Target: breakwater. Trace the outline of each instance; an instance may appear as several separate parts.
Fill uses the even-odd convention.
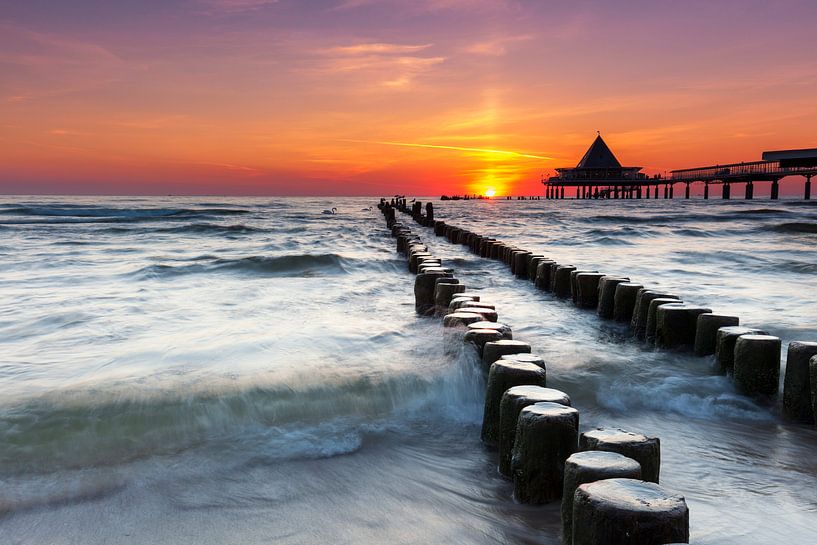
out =
[[[414,287],[416,313],[425,316],[443,316],[443,327],[450,329],[447,342],[458,343],[458,329],[462,334],[462,341],[473,347],[481,361],[481,368],[487,375],[481,439],[486,446],[498,449],[498,470],[514,482],[514,498],[523,503],[544,504],[560,500],[562,507],[562,543],[567,544],[631,543],[636,544],[689,542],[689,512],[685,500],[658,485],[661,455],[659,439],[616,428],[598,428],[579,434],[579,411],[572,406],[569,395],[547,387],[547,365],[543,359],[531,354],[531,345],[513,338],[511,327],[499,323],[496,307],[472,293],[453,276],[453,269],[446,267],[410,228],[396,219],[396,209],[408,214],[408,208],[403,204],[396,208],[381,200],[379,206],[396,241],[396,250],[406,256],[409,270],[417,275]],[[549,269],[550,263],[533,257],[529,252],[503,247],[482,246],[483,240],[461,235],[460,231],[433,219],[433,207],[428,206],[426,217],[419,202],[415,202],[410,212],[415,221],[456,242],[462,242],[477,254],[504,259],[517,277],[539,279],[538,269]],[[586,306],[587,295],[581,296],[582,275],[575,275],[573,291],[577,304]],[[578,450],[611,453],[613,458],[588,457]],[[565,479],[566,464],[574,468],[571,478]],[[590,479],[588,475],[603,476],[603,480]]]
[[[698,357],[709,356],[729,352],[733,363],[737,359],[738,371],[717,367],[720,372],[729,373],[734,379],[737,390],[776,411],[773,404],[778,394],[777,382],[780,371],[780,339],[763,331],[734,327],[741,320],[736,316],[716,314],[707,306],[683,303],[677,295],[660,290],[651,290],[625,276],[609,276],[590,269],[581,269],[520,248],[480,234],[474,229],[464,229],[421,215],[421,205],[415,203],[412,211],[403,206],[401,211],[410,214],[417,223],[434,230],[434,234],[466,248],[471,253],[503,262],[517,278],[530,280],[540,289],[571,300],[576,307],[596,310],[599,317],[627,322],[635,333],[634,337],[645,340],[658,348],[676,353],[693,352]],[[811,423],[811,419],[802,416],[807,410],[802,407],[811,406],[811,392],[808,385],[809,363],[802,363],[809,358],[812,370],[817,363],[812,347],[817,345],[806,342],[794,342],[788,345],[788,365],[784,382],[782,410],[788,419]],[[382,201],[388,221],[394,222],[393,209]],[[398,237],[407,235],[404,226],[398,224]],[[792,401],[802,409],[799,416],[792,411]],[[435,267],[441,267],[438,258],[431,256]],[[728,331],[732,340],[722,339]],[[419,251],[427,253],[427,247],[423,246]]]
[[[543,254],[536,254],[512,244],[434,219],[433,214],[423,216],[421,203],[415,202],[411,210],[399,201],[394,208],[382,199],[381,206],[391,215],[391,208],[410,214],[415,222],[433,230],[436,236],[445,237],[449,242],[466,246],[475,255],[504,262],[517,278],[529,280],[538,288],[562,299],[569,299],[579,308],[595,310],[600,318],[629,323],[634,338],[659,348],[692,351],[699,357],[715,355],[716,370],[733,378],[739,391],[770,405],[777,400],[781,373],[780,339],[760,329],[739,327],[740,317],[715,313],[707,306],[684,303],[679,296],[620,275],[607,275],[594,269],[584,269],[568,263],[561,263]],[[783,416],[807,424],[814,424],[817,410],[817,340],[792,340],[789,345],[781,398]]]

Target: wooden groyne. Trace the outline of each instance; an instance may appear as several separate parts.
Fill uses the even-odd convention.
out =
[[[434,229],[435,235],[446,238],[449,242],[467,246],[474,253],[482,257],[503,261],[518,278],[531,280],[541,290],[552,293],[556,298],[571,299],[577,307],[594,310],[600,318],[628,323],[634,340],[648,343],[662,349],[689,351],[697,357],[715,356],[717,372],[731,377],[738,391],[768,405],[777,401],[781,394],[777,386],[781,370],[780,351],[782,340],[756,328],[740,327],[740,317],[714,313],[711,308],[684,303],[678,295],[655,289],[622,276],[609,276],[590,268],[583,270],[571,264],[559,263],[552,259],[484,235],[404,210],[419,224]],[[782,412],[784,417],[798,423],[815,424],[817,411],[817,342],[791,341],[787,347],[787,360],[782,393]],[[739,346],[738,339],[747,337]]]
[[[384,199],[378,205],[396,242],[396,250],[405,256],[410,271],[416,274],[414,283],[415,309],[420,316],[441,318],[448,342],[466,344],[487,377],[481,438],[486,447],[497,451],[498,473],[513,480],[515,500],[535,504],[562,501],[563,544],[631,543],[636,545],[689,542],[689,512],[684,498],[659,487],[660,439],[614,428],[600,428],[579,434],[579,414],[568,394],[548,387],[546,361],[532,352],[531,344],[513,338],[511,327],[500,322],[497,309],[454,277],[455,271],[433,254],[422,238],[395,216],[398,211],[452,242],[467,245],[474,253],[506,262],[518,277],[540,281],[539,271],[552,263],[545,258],[434,220],[433,206],[427,206],[424,216],[422,203],[414,201],[410,209],[403,198],[393,205]],[[584,276],[575,274],[575,286],[584,286],[577,299],[584,306],[593,302],[594,278],[600,283],[603,275]],[[691,310],[684,307],[673,323],[681,322],[680,331],[686,333]]]

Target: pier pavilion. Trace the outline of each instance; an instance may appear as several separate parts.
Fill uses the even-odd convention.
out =
[[[649,187],[655,186],[655,196],[658,197],[658,186],[666,182],[657,176],[652,178],[640,172],[643,167],[622,165],[599,134],[577,165],[571,168],[556,168],[557,175],[542,182],[546,188],[547,199],[565,198],[565,187],[575,188],[575,197],[583,199],[592,198],[642,198],[642,192],[647,189],[646,197],[649,198]]]

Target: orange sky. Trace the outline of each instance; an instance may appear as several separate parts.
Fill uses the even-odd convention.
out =
[[[817,7],[814,1],[633,2],[473,0],[299,0],[56,1],[31,0],[4,8],[0,16],[0,193],[381,195],[481,192],[491,186],[500,194],[542,194],[539,176],[576,163],[599,129],[622,163],[643,166],[650,175],[674,168],[759,159],[762,149],[817,147],[817,41],[813,28]]]

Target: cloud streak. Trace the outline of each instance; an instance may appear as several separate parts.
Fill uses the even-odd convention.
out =
[[[457,146],[427,144],[381,141],[351,140],[343,140],[349,142],[384,145],[391,146],[431,149],[476,153],[511,158],[545,160],[549,161],[554,159],[551,157],[528,153],[506,150]]]

